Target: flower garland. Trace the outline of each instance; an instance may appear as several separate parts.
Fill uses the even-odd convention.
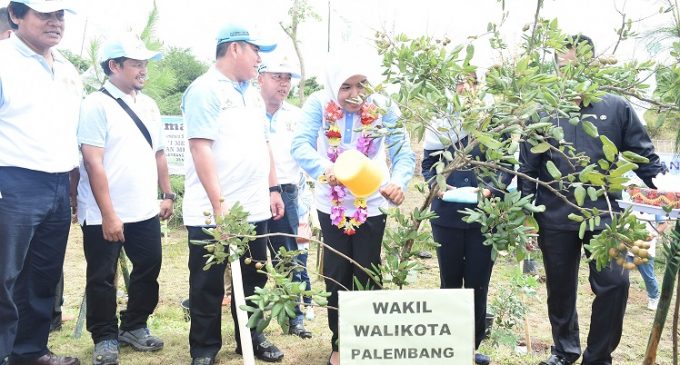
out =
[[[344,198],[347,194],[346,188],[341,185],[331,186],[331,209],[330,216],[332,224],[343,230],[346,235],[352,235],[356,233],[356,229],[367,220],[368,214],[366,202],[366,198],[355,198],[354,203],[356,209],[353,215],[349,219],[345,215],[346,208],[343,205]],[[334,163],[341,152],[339,147],[342,140],[342,133],[336,122],[344,116],[343,111],[338,104],[331,100],[326,106],[324,116],[325,119],[328,124],[328,128],[325,133],[329,146],[327,152],[330,161]],[[363,103],[360,110],[360,120],[362,125],[361,134],[358,139],[356,149],[367,156],[372,143],[372,139],[369,134],[371,126],[378,118],[378,109],[375,104]]]

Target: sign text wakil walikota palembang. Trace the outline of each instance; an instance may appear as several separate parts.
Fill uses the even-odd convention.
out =
[[[433,289],[431,290],[370,291],[340,292],[340,320],[339,322],[341,363],[346,364],[462,364],[469,365],[474,355],[474,326],[473,291],[466,289]]]

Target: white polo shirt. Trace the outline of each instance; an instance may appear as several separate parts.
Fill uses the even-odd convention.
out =
[[[285,101],[269,120],[269,140],[276,167],[276,171],[279,184],[298,184],[302,171],[290,153],[292,140],[298,123],[302,118],[302,113],[301,109],[286,102]]]
[[[182,103],[186,139],[198,138],[213,140],[212,150],[225,210],[238,201],[249,214],[248,222],[257,222],[269,219],[271,215],[270,209],[269,178],[270,161],[267,143],[267,134],[266,111],[259,91],[245,83],[236,83],[228,79],[213,66],[206,73],[195,80],[184,93]],[[207,195],[196,173],[191,152],[188,148],[185,157],[185,191],[183,203],[183,214],[184,224],[188,226],[204,226],[206,219],[202,212],[213,210]]]
[[[65,172],[69,171],[78,165],[78,155],[76,134],[80,104],[82,97],[82,84],[77,71],[72,64],[56,51],[52,51],[54,61],[51,67],[42,55],[38,55],[13,34],[8,40],[0,42],[0,166],[10,166],[51,173]]]
[[[125,223],[137,222],[149,219],[159,213],[159,205],[157,201],[158,181],[155,152],[164,149],[161,118],[159,110],[154,100],[139,92],[135,97],[125,94],[107,80],[104,86],[114,97],[121,98],[137,115],[144,124],[151,135],[153,145],[152,149],[132,119],[115,100],[99,91],[94,92],[86,97],[82,104],[81,115],[78,130],[78,143],[104,148],[104,165],[112,204],[117,216]],[[88,176],[82,161],[80,167],[81,178],[78,187],[78,220],[80,224],[97,225],[102,223],[102,216],[91,189]]]

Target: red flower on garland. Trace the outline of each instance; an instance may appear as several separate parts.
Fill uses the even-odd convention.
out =
[[[376,105],[372,104],[364,103],[361,107],[361,123],[364,125],[369,125],[373,123],[378,117],[378,109]]]
[[[328,129],[325,134],[327,138],[335,138],[339,139],[342,137],[340,132],[336,130],[332,129]]]

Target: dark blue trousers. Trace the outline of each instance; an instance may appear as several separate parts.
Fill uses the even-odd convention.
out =
[[[484,238],[479,228],[455,228],[432,224],[432,231],[434,240],[441,245],[437,249],[437,254],[440,271],[441,288],[465,288],[474,289],[475,329],[475,344],[477,349],[484,337],[486,326],[485,320],[486,316],[488,290],[493,264],[491,257],[491,247],[483,244]]]
[[[281,184],[282,190],[281,196],[285,206],[284,216],[278,220],[270,219],[268,225],[270,233],[280,233],[297,234],[298,230],[299,220],[297,205],[298,194],[296,185],[292,184]],[[273,236],[269,238],[269,248],[271,256],[274,260],[278,254],[279,249],[282,247],[289,251],[293,251],[297,250],[297,243],[294,237],[280,236]],[[296,317],[290,320],[291,326],[303,323],[303,315],[298,304],[295,308]],[[293,282],[302,282],[301,270],[294,270],[292,277]]]
[[[578,231],[565,231],[540,228],[538,242],[542,252],[546,276],[548,314],[551,325],[554,344],[551,352],[575,362],[581,354],[577,308],[578,275],[581,258],[582,246],[589,244],[593,236],[601,231],[586,232],[583,240],[578,238]],[[609,266],[597,271],[595,261],[589,261],[589,282],[595,297],[593,301],[591,317],[586,349],[583,353],[582,365],[612,365],[611,353],[615,350],[620,341],[628,296],[629,284],[629,273],[612,260]],[[585,254],[589,256],[589,251],[585,250]]]
[[[40,357],[48,352],[47,346],[49,330],[55,299],[55,291],[62,272],[65,252],[70,226],[69,173],[46,173],[14,167],[0,167],[0,363],[7,355],[19,361]]]

